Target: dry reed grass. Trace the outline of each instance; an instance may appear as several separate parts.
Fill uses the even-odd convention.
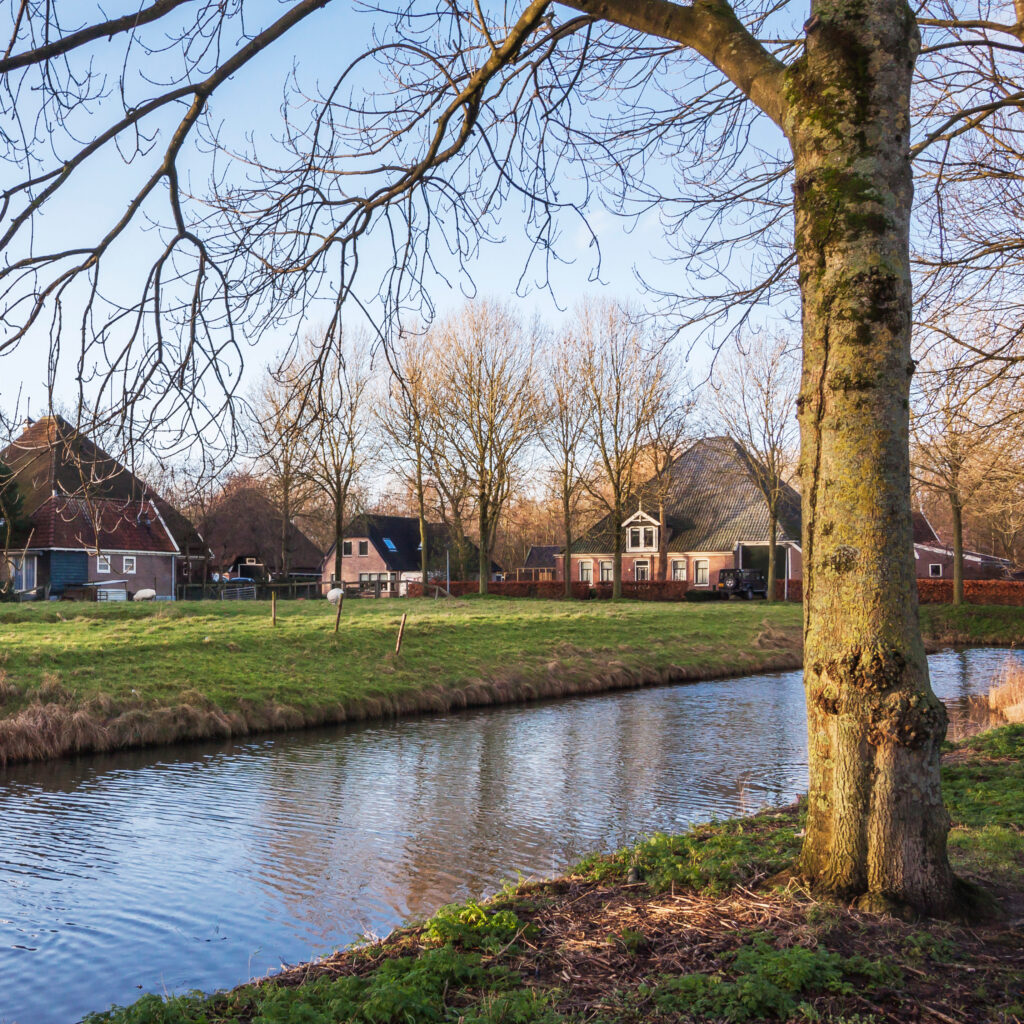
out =
[[[176,704],[164,706],[142,703],[132,706],[120,705],[104,694],[79,704],[54,674],[47,676],[31,704],[0,720],[0,764],[51,759],[69,754],[96,752],[297,729],[314,726],[450,712],[468,708],[534,701],[724,677],[692,667],[632,668],[612,659],[597,667],[580,652],[527,673],[520,668],[503,670],[487,678],[471,679],[452,689],[427,684],[420,690],[388,695],[366,695],[341,703],[303,709],[273,701],[265,704],[242,700],[236,709],[222,709],[194,689],[184,691]],[[758,667],[765,672],[799,668],[800,652],[786,644]],[[6,693],[21,694],[0,675],[0,705]],[[733,675],[749,670],[738,665]]]
[[[1024,723],[1024,666],[1018,660],[1010,658],[1006,661],[988,694],[988,704],[991,710],[998,712],[1003,718],[1012,723]]]

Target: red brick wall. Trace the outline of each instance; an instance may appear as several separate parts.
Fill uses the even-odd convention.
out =
[[[376,573],[389,572],[388,567],[373,545],[365,538],[352,537],[345,540],[351,540],[353,554],[344,556],[342,560],[342,581],[347,582],[358,582],[360,573]],[[334,558],[333,551],[325,562],[321,577],[322,582],[329,584],[334,573]],[[360,540],[366,541],[368,549],[368,554],[364,556],[358,554]]]
[[[128,580],[127,589],[129,593],[145,589],[154,589],[158,596],[169,596],[174,595],[173,556],[166,554],[140,554],[133,556],[136,560],[136,572],[132,574],[123,572],[123,560],[125,556],[119,553],[106,554],[110,561],[111,571],[107,573],[97,573],[97,555],[93,552],[88,553],[88,581],[101,583],[108,580]]]

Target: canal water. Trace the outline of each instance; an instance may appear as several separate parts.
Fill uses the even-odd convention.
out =
[[[132,1001],[144,992],[212,991],[330,951],[364,936],[382,936],[406,918],[428,915],[446,902],[493,891],[503,879],[557,873],[588,851],[618,847],[643,834],[789,802],[807,786],[805,714],[800,672],[794,672],[604,695],[394,722],[284,734],[241,742],[188,745],[0,769],[0,1024],[71,1024],[89,1011]],[[969,696],[983,692],[1012,651],[982,649],[935,654],[930,659],[934,689],[950,706],[959,729]]]

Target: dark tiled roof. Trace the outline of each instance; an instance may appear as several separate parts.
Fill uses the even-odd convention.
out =
[[[921,512],[917,511],[912,511],[913,541],[916,544],[941,544],[937,535],[925,515]]]
[[[154,504],[147,501],[124,502],[110,499],[85,500],[58,496],[49,498],[32,514],[33,530],[30,546],[35,549],[86,549],[104,551],[131,551],[175,554],[177,548]]]
[[[371,514],[367,513],[355,517],[344,532],[345,538],[368,538],[391,572],[404,573],[420,571],[421,565],[419,521],[416,517]],[[444,548],[449,542],[449,531],[443,524],[427,523],[427,530],[429,563],[433,568],[444,567]],[[467,564],[475,570],[479,560],[479,548],[466,539]],[[335,556],[333,543],[324,557],[324,565],[329,565]],[[492,560],[491,567],[493,572],[498,572],[502,568]],[[393,546],[394,550],[386,543],[388,539]]]
[[[55,494],[127,502],[149,501],[155,505],[180,550],[201,553],[203,548],[202,539],[189,520],[126,468],[60,416],[50,416],[34,421],[0,455],[0,461],[7,463],[14,473],[23,496],[25,511],[31,515]]]
[[[756,485],[752,461],[733,440],[722,437],[699,439],[670,466],[665,512],[669,531],[668,550],[672,552],[732,551],[738,543],[768,543],[770,525],[767,503]],[[778,528],[778,542],[800,542],[800,497],[793,488],[786,486],[781,500]],[[603,553],[611,551],[613,546],[610,520],[608,516],[572,546],[574,553]],[[652,516],[658,516],[652,483],[648,482],[640,490],[636,503]],[[636,508],[630,503],[630,516]]]
[[[555,558],[563,549],[563,545],[533,545],[530,549],[524,564],[523,568],[555,568]]]

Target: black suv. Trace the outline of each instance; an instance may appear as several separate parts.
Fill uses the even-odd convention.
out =
[[[721,569],[719,573],[717,588],[726,598],[737,595],[749,600],[756,595],[767,597],[767,582],[765,574],[761,570],[739,569]]]

